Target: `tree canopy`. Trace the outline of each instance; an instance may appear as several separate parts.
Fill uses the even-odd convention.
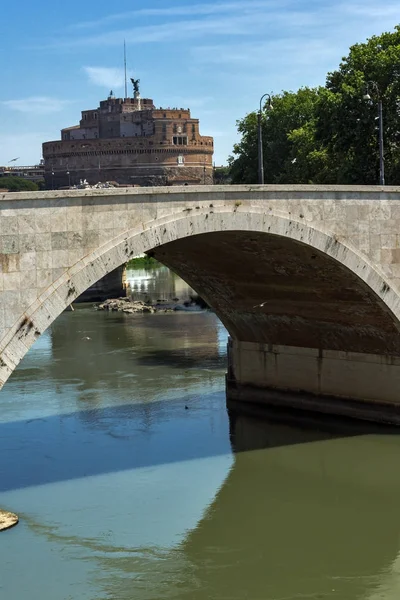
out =
[[[217,167],[214,167],[213,176],[214,180],[214,184],[219,185],[224,185],[229,184],[231,180],[230,177],[230,170],[229,166],[221,166]]]
[[[352,46],[347,57],[343,58],[337,70],[327,74],[326,86],[318,88],[302,88],[296,92],[286,92],[272,96],[273,110],[262,111],[262,123],[265,183],[320,183],[371,184],[378,183],[379,163],[378,128],[378,100],[382,99],[386,179],[388,184],[400,184],[400,132],[399,128],[400,90],[400,25],[393,32],[372,37],[365,42]],[[230,161],[232,183],[257,183],[257,112],[252,112],[238,122],[238,130],[242,138],[234,147]],[[364,99],[367,90],[371,100]]]
[[[37,184],[20,177],[9,176],[0,177],[0,187],[6,189],[11,192],[26,191],[37,191],[39,188]]]

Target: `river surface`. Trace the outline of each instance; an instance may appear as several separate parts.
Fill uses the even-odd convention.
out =
[[[400,438],[396,433],[355,426],[345,422],[319,421],[255,411],[227,413],[224,392],[227,333],[211,312],[138,315],[96,312],[89,307],[64,313],[36,343],[0,394],[0,506],[20,514],[20,525],[0,535],[0,600],[153,600],[157,599],[270,600],[328,599],[351,600],[397,600],[400,596]]]

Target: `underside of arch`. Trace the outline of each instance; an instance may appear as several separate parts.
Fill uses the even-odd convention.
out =
[[[246,231],[221,231],[178,240],[156,248],[151,255],[174,270],[205,298],[222,320],[232,337],[241,341],[378,354],[400,354],[400,338],[397,321],[369,286],[347,267],[320,250],[293,239],[264,232]]]

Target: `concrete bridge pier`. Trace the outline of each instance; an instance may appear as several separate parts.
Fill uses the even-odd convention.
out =
[[[348,352],[237,341],[230,338],[228,347],[227,400],[257,403],[308,410],[321,413],[327,413],[395,424],[400,424],[400,357],[391,355],[366,354],[358,352]]]

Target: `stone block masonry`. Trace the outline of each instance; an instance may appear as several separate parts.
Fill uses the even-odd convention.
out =
[[[345,397],[375,405],[389,403],[397,409],[399,387],[398,362],[400,355],[400,188],[321,186],[195,186],[64,191],[35,193],[0,194],[0,385],[4,384],[31,345],[66,307],[98,280],[146,251],[181,275],[214,310],[228,330],[232,340],[228,390],[257,390],[259,395],[270,389],[308,392],[317,397],[338,398],[328,406],[332,413],[342,405]],[[277,361],[277,371],[272,371],[272,360]]]

